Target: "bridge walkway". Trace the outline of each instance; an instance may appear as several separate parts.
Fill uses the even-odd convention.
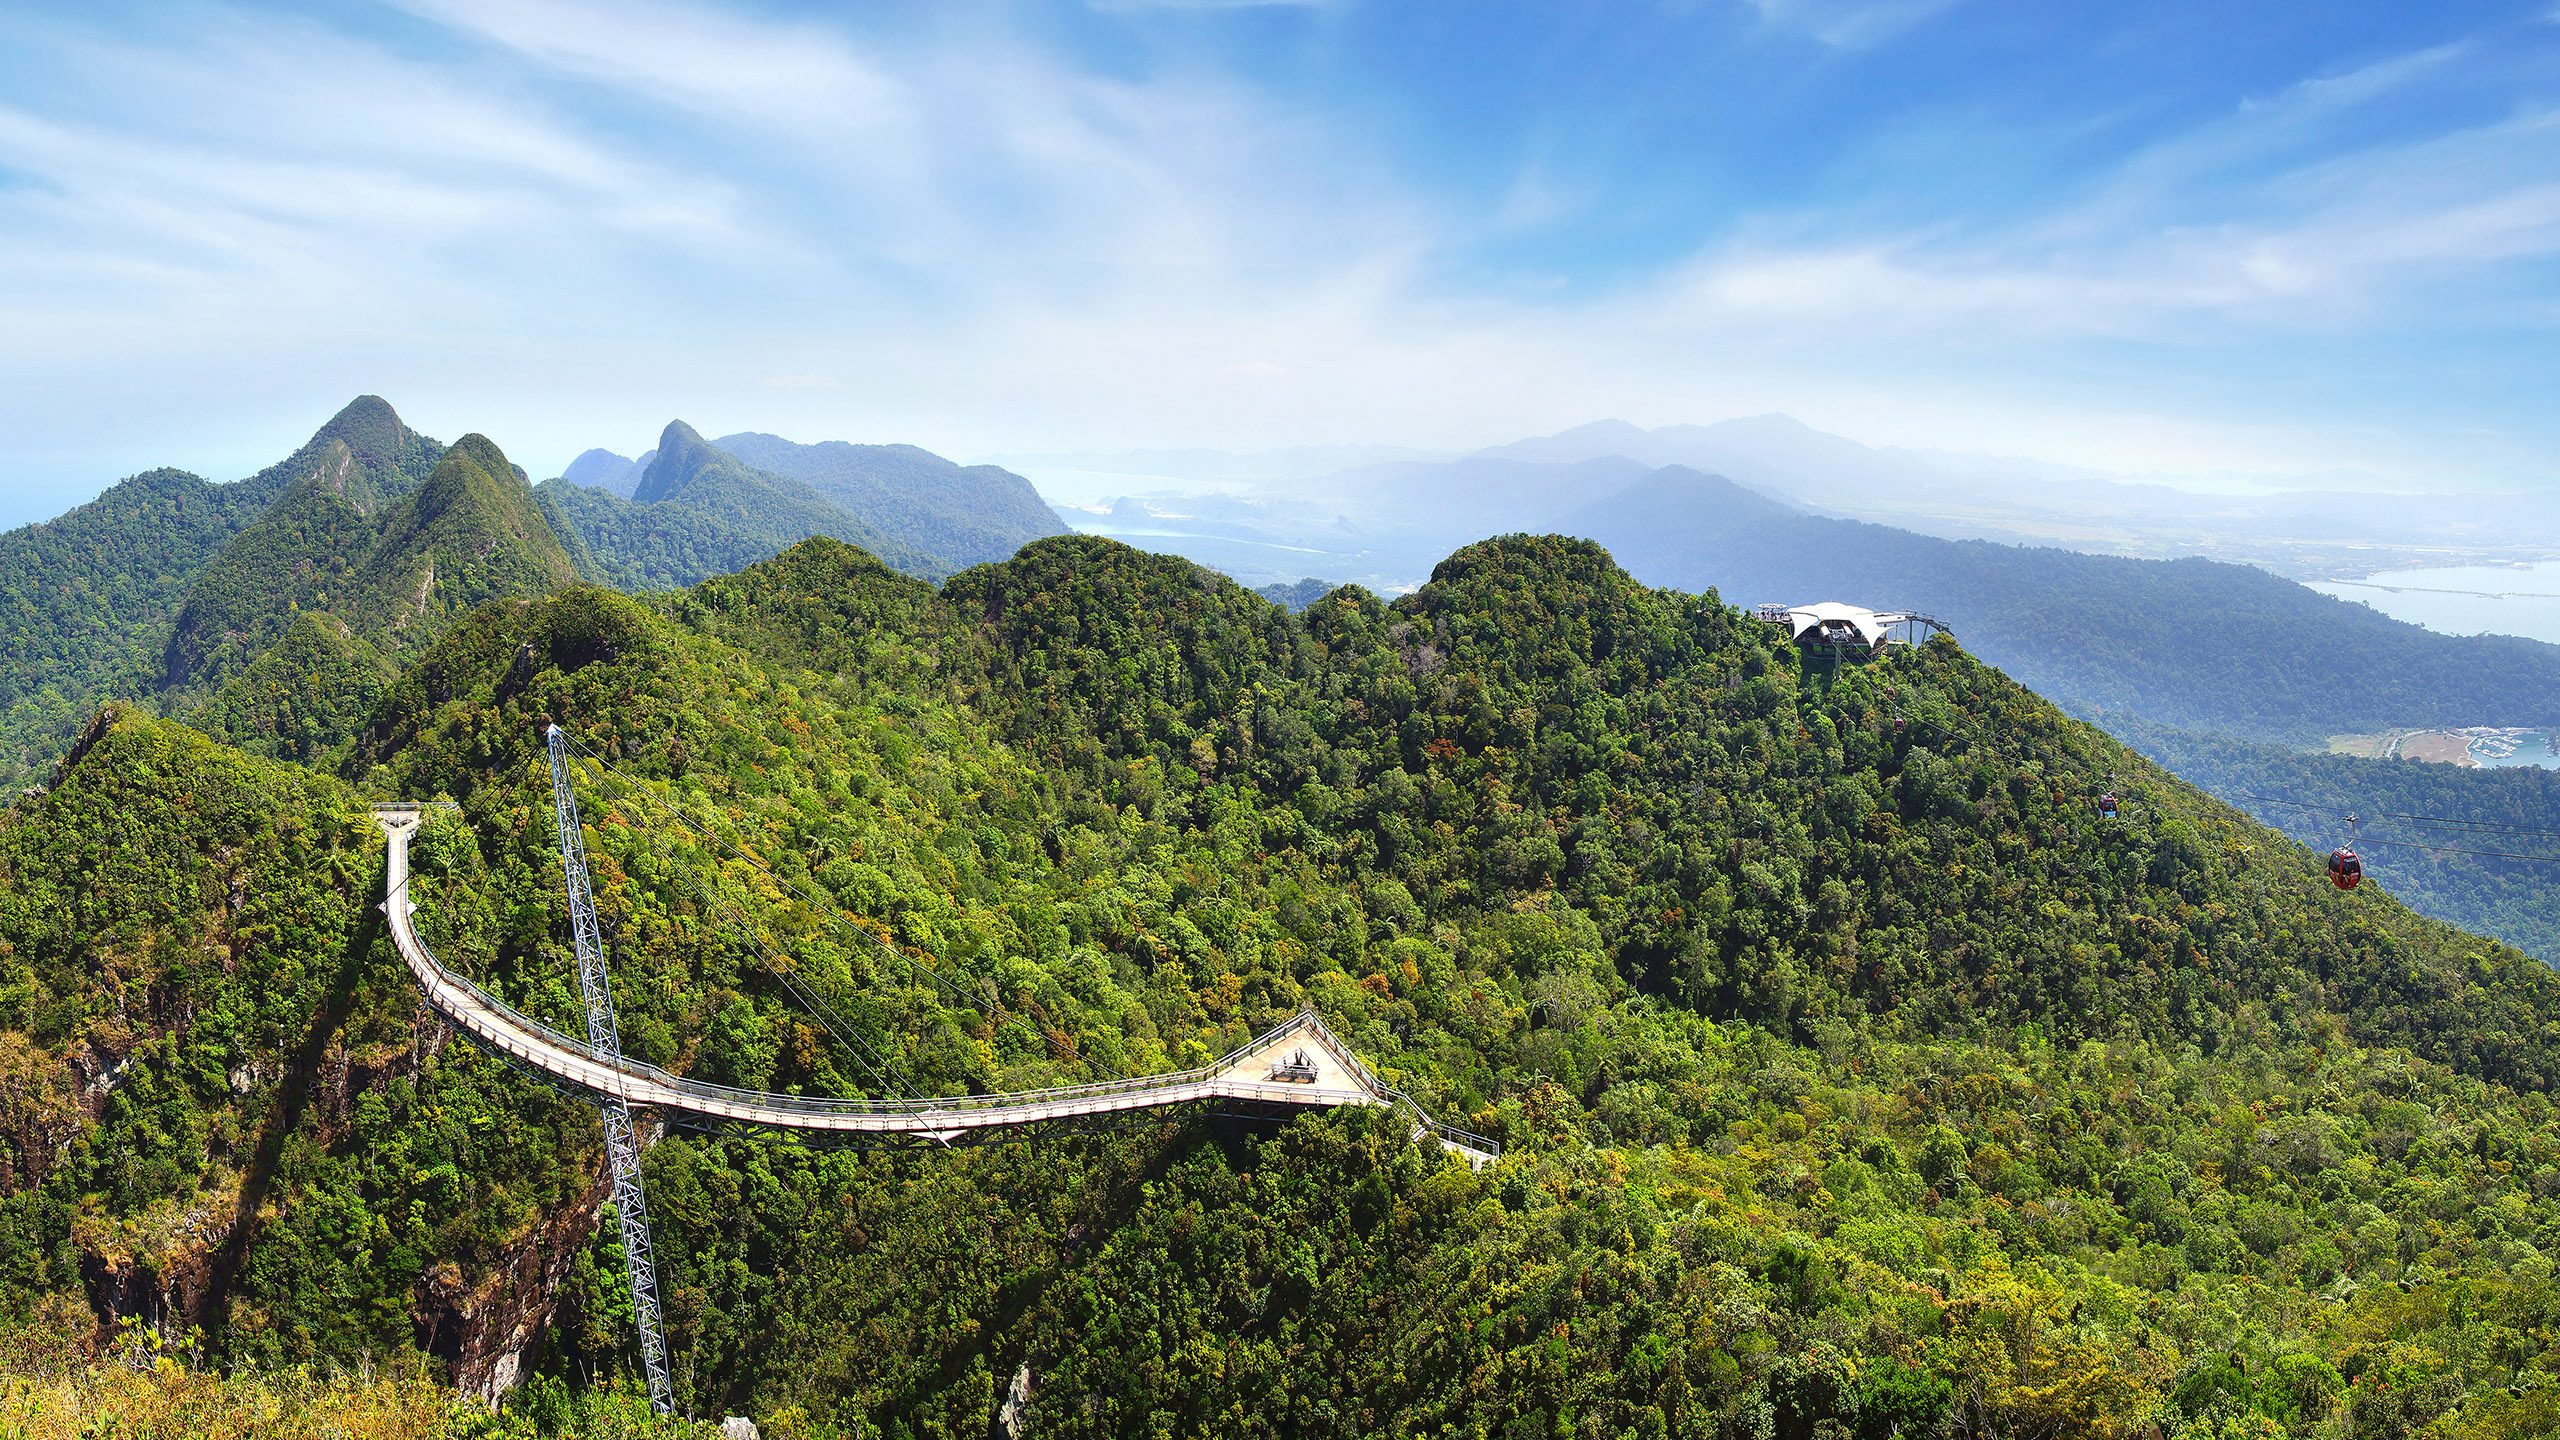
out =
[[[476,1043],[568,1090],[610,1099],[700,1128],[840,1144],[965,1144],[1028,1128],[1058,1127],[1136,1111],[1209,1101],[1259,1107],[1318,1108],[1351,1105],[1393,1107],[1475,1168],[1498,1155],[1498,1143],[1439,1123],[1409,1097],[1382,1083],[1311,1011],[1302,1013],[1207,1066],[1183,1072],[1009,1094],[897,1099],[813,1098],[723,1087],[682,1077],[625,1057],[606,1059],[579,1040],[511,1009],[435,959],[415,931],[407,845],[422,821],[423,807],[376,806],[375,815],[389,842],[385,910],[396,949],[435,1011]]]

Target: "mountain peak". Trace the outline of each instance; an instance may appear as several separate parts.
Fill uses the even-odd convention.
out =
[[[399,641],[414,620],[424,620],[425,639],[441,629],[445,618],[493,598],[547,593],[576,583],[576,568],[503,451],[485,436],[472,434],[455,441],[427,480],[389,516],[363,571],[368,594],[352,611],[367,629],[381,628]]]
[[[632,498],[640,504],[653,504],[672,497],[705,468],[722,458],[722,454],[682,420],[671,420],[662,434],[656,455],[641,478]]]
[[[574,485],[603,490],[626,499],[632,497],[643,474],[658,454],[654,449],[633,459],[599,447],[587,450],[574,459],[562,472],[560,478]]]
[[[344,441],[359,463],[375,476],[388,476],[397,468],[412,433],[389,403],[377,395],[365,394],[354,398],[313,435],[313,446],[332,440]]]

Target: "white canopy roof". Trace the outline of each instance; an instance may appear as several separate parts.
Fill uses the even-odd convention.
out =
[[[1888,627],[1907,618],[1899,612],[1878,612],[1838,602],[1823,602],[1814,604],[1787,607],[1790,633],[1799,643],[1819,637],[1819,632],[1842,625],[1854,631],[1861,642],[1870,646],[1879,644],[1886,638]]]

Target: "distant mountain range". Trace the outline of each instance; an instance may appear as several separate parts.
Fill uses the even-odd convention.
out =
[[[1876,608],[1918,608],[1952,625],[1967,648],[2083,714],[2128,710],[2175,727],[2295,744],[2316,743],[2329,734],[2412,724],[2560,724],[2560,646],[2512,637],[2442,635],[2321,594],[2256,567],[2195,558],[2155,561],[1920,535],[1891,527],[1805,514],[1722,478],[1667,466],[1565,517],[1557,528],[1598,540],[1647,583],[1720,593],[1741,604],[1839,599]]]
[[[761,538],[802,527],[821,505],[858,520],[862,532],[835,536],[869,548],[895,568],[934,579],[967,566],[1004,560],[1032,540],[1069,531],[1026,479],[994,465],[963,466],[911,445],[799,444],[766,433],[740,432],[707,443],[681,423],[670,426],[659,447],[631,460],[599,448],[584,452],[565,469],[559,481],[648,505],[673,500],[698,510],[729,509],[741,534]],[[627,513],[590,506],[575,523],[583,527],[637,524]],[[733,572],[744,565],[727,565],[692,577]],[[663,466],[660,460],[678,447],[684,453]],[[804,529],[792,539],[834,530]]]
[[[1866,445],[1774,414],[1650,429],[1611,419],[1456,456],[1343,448],[1234,455],[1195,451],[1016,457],[1082,528],[1108,534],[1138,522],[1122,506],[1164,518],[1221,513],[1229,527],[1224,561],[1257,584],[1288,558],[1277,549],[1256,550],[1232,531],[1241,524],[1266,546],[1305,545],[1339,578],[1382,579],[1402,568],[1397,584],[1416,584],[1446,546],[1407,543],[1441,519],[1475,508],[1465,469],[1484,461],[1532,468],[1617,460],[1646,471],[1676,464],[1716,475],[1813,513],[1879,522],[1945,538],[1984,538],[2143,558],[2203,557],[2255,563],[2296,579],[2343,579],[2414,564],[2499,564],[2560,556],[2560,494],[2391,494],[2379,476],[2345,472],[2305,476],[2281,491],[2227,477],[2176,477],[2178,484],[2028,458]],[[1408,503],[1427,483],[1381,494],[1371,487],[1380,477],[1421,477],[1435,470],[1448,477],[1420,510]],[[1309,513],[1348,524],[1322,535],[1278,534]],[[1332,471],[1309,469],[1312,456],[1343,456]],[[1548,515],[1567,514],[1579,501],[1559,495]]]
[[[249,750],[306,760],[351,737],[400,665],[442,634],[456,616],[491,599],[544,595],[584,580],[630,590],[670,589],[741,570],[813,535],[859,544],[895,569],[933,581],[1064,529],[1022,478],[989,466],[962,467],[911,446],[795,445],[760,433],[709,443],[679,420],[639,462],[591,450],[559,478],[535,487],[486,436],[467,436],[449,447],[412,431],[383,399],[359,396],[290,457],[243,482],[217,485],[172,469],[137,475],[58,519],[0,534],[0,777],[17,786],[42,777],[101,700],[141,699]]]
[[[1737,603],[1833,601],[1927,609],[1954,626],[1968,647],[2085,715],[2135,710],[2164,725],[2288,744],[2315,742],[2327,734],[2417,724],[2535,724],[2560,717],[2560,647],[2511,637],[2448,637],[2318,593],[2259,566],[2201,558],[2156,560],[2000,539],[1955,539],[1832,513],[1862,496],[2013,494],[2044,485],[2057,512],[2084,501],[2090,513],[2185,504],[2264,514],[2319,509],[2314,496],[2250,501],[2121,484],[2035,462],[1875,449],[1774,416],[1649,431],[1614,421],[1498,447],[1456,461],[1383,463],[1269,487],[1141,497],[1061,512],[1084,528],[1214,565],[1271,595],[1298,595],[1302,576],[1401,590],[1421,581],[1437,557],[1488,533],[1556,532],[1596,538],[1644,582],[1719,593]],[[2330,530],[2397,524],[2417,536],[2420,522],[2392,511],[2408,497],[2336,496]],[[2481,522],[2457,516],[2436,531],[2478,530]],[[1667,456],[1726,463],[1725,475]]]

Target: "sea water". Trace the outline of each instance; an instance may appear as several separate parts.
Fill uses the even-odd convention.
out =
[[[2475,741],[2470,749],[2470,757],[2475,765],[2488,768],[2538,767],[2548,769],[2560,769],[2560,754],[2555,754],[2551,746],[2552,736],[2550,732],[2534,731],[2508,737],[2516,742],[2513,753],[2501,756],[2490,753],[2492,748]]]
[[[2390,571],[2371,575],[2360,581],[2312,582],[2309,588],[2344,599],[2359,601],[2393,617],[2450,635],[2503,634],[2560,643],[2560,560],[2527,565],[2458,567]]]

